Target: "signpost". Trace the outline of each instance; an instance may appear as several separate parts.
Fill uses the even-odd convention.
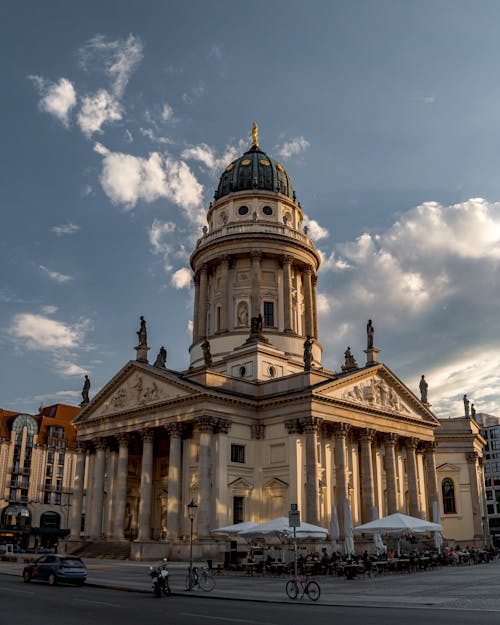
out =
[[[298,573],[298,568],[297,547],[296,532],[296,528],[300,526],[300,512],[297,504],[292,504],[289,513],[289,527],[293,527],[294,551],[294,576],[296,580]]]

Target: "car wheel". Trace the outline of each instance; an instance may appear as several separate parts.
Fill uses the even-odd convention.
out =
[[[52,573],[51,573],[48,578],[48,583],[51,587],[52,586],[56,585],[56,578],[54,574]]]
[[[27,583],[31,582],[31,575],[29,571],[27,570],[26,569],[23,573],[23,580],[26,584]]]

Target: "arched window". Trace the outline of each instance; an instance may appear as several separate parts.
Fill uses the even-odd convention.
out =
[[[455,498],[454,485],[453,481],[449,478],[444,478],[441,485],[442,491],[443,508],[444,514],[456,514],[456,505]]]

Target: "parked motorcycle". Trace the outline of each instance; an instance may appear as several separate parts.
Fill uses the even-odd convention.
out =
[[[167,560],[165,557],[162,562],[156,566],[150,566],[150,575],[152,579],[152,583],[153,591],[156,597],[161,597],[163,592],[164,596],[169,596],[171,592],[169,584],[169,574],[167,566]]]

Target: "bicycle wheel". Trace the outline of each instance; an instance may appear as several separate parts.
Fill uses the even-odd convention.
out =
[[[311,600],[315,601],[319,599],[320,595],[320,589],[319,584],[315,581],[309,581],[306,586],[305,589],[305,593],[308,595]]]
[[[212,576],[204,572],[200,574],[199,579],[199,584],[202,589],[207,592],[213,590],[215,586],[215,581]]]
[[[292,599],[296,599],[299,591],[297,581],[293,579],[286,582],[286,592],[289,598]]]

